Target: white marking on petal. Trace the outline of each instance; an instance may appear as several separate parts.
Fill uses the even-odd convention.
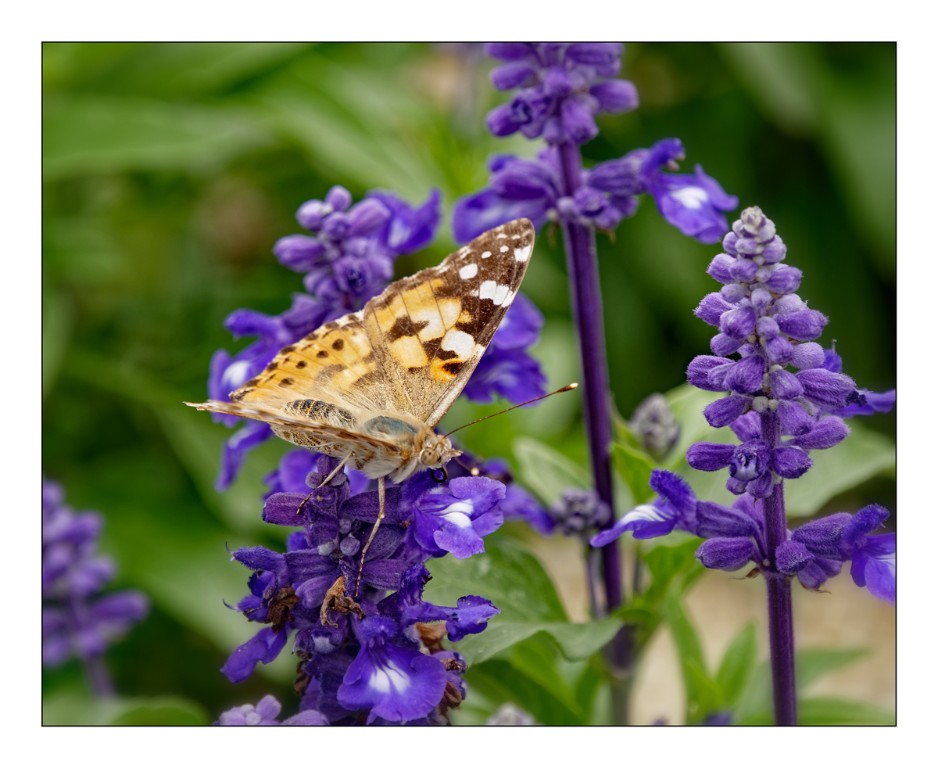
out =
[[[250,362],[243,360],[230,364],[223,374],[222,382],[227,384],[225,388],[232,389],[240,387],[249,378]]]
[[[521,262],[526,262],[530,255],[532,250],[531,246],[527,246],[522,248],[517,248],[514,250],[514,254],[516,261]]]
[[[455,352],[463,360],[468,359],[471,355],[475,346],[475,341],[471,335],[458,329],[452,328],[446,334],[443,338],[440,346],[442,350]]]
[[[636,521],[640,520],[657,522],[665,519],[665,517],[658,508],[650,504],[645,504],[635,508],[629,512],[624,516],[624,520],[628,522]]]
[[[692,186],[688,186],[671,192],[670,196],[678,201],[685,207],[692,210],[700,209],[709,199],[705,190],[700,187]]]
[[[459,269],[459,274],[462,279],[470,279],[476,276],[478,272],[478,263],[469,263]]]
[[[400,692],[407,690],[411,685],[411,681],[409,677],[405,672],[392,662],[388,662],[385,666],[374,669],[369,679],[368,686],[373,690],[385,694],[391,691]]]
[[[465,501],[458,501],[450,505],[441,511],[440,516],[450,523],[460,528],[466,528],[471,527],[472,523],[470,516],[474,509],[472,503]]]

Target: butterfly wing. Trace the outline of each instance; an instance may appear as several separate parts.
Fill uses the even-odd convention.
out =
[[[311,400],[329,403],[353,412],[373,413],[393,409],[393,399],[382,385],[382,376],[371,342],[362,323],[362,312],[356,312],[326,323],[302,339],[283,348],[261,373],[230,394],[230,400],[248,405],[262,405],[269,410],[278,411],[297,401]]]
[[[535,234],[533,226],[527,219],[519,219],[484,233],[448,257],[439,265],[393,283],[381,294],[367,303],[362,315],[362,324],[371,344],[378,370],[395,398],[394,409],[432,427],[436,425],[461,392],[485,351],[517,292],[532,254]]]
[[[517,292],[533,250],[534,228],[527,219],[519,219],[487,232],[447,257],[441,264],[391,284],[384,292],[368,302],[363,310],[327,323],[297,342],[284,347],[261,373],[230,394],[231,403],[209,402],[195,407],[260,420],[285,429],[318,422],[325,431],[324,440],[338,428],[356,438],[356,427],[376,414],[387,414],[434,427],[465,386]]]

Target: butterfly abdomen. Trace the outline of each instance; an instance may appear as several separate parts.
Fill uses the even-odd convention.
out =
[[[355,423],[355,418],[351,412],[334,404],[314,399],[303,399],[289,402],[283,407],[286,413],[303,416],[313,421],[331,424],[343,427],[352,427]]]

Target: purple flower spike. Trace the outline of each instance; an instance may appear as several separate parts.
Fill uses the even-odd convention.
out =
[[[528,43],[515,46],[492,44],[486,48],[489,55],[507,62],[492,72],[492,83],[499,91],[520,88],[510,103],[495,108],[486,119],[491,133],[503,137],[519,131],[528,138],[542,137],[550,143],[557,144],[566,141],[582,144],[594,137],[598,131],[594,118],[599,112],[624,112],[637,106],[637,96],[632,84],[604,79],[618,74],[623,48],[621,44],[596,44],[590,43],[558,44]]]
[[[97,545],[103,523],[100,515],[92,512],[76,513],[64,503],[64,492],[58,484],[42,479],[42,661],[45,666],[59,666],[75,656],[85,664],[95,693],[103,696],[113,692],[101,657],[111,644],[147,615],[149,604],[143,593],[126,591],[100,595],[101,591],[113,577],[115,569],[112,561],[97,554]]]

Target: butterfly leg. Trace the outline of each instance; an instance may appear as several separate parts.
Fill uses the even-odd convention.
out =
[[[363,547],[361,553],[361,559],[357,576],[354,596],[357,598],[359,594],[360,586],[365,559],[368,550],[377,533],[385,514],[385,490],[384,477],[378,477],[378,489],[379,509],[377,518]]]
[[[326,485],[341,471],[352,456],[351,452],[345,458],[341,460],[337,466],[312,490],[306,496],[299,505],[296,512],[297,515],[301,514],[303,508],[314,493],[320,488]]]

